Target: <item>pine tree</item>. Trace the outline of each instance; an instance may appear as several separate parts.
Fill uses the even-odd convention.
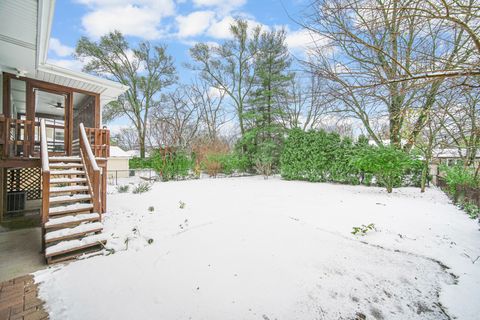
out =
[[[261,35],[259,41],[258,50],[254,62],[255,69],[254,88],[249,98],[249,103],[245,113],[245,118],[248,119],[248,131],[245,138],[249,147],[249,153],[251,158],[258,166],[266,162],[273,166],[278,164],[280,150],[283,140],[283,130],[280,121],[282,110],[280,101],[285,101],[284,97],[288,94],[288,88],[294,75],[289,70],[291,63],[291,58],[285,41],[286,31],[282,30],[264,31]]]

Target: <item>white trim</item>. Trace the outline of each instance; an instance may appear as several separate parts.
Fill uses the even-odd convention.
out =
[[[39,0],[37,10],[38,11],[37,32],[37,47],[36,68],[45,63],[48,55],[49,43],[52,25],[54,13],[55,4],[55,0]]]
[[[117,82],[102,78],[98,77],[85,73],[68,69],[56,65],[45,63],[38,67],[38,70],[47,73],[59,76],[67,77],[71,79],[87,83],[92,85],[105,87],[120,92],[120,94],[124,92],[130,88]]]

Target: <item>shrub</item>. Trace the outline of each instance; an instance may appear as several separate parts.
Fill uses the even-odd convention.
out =
[[[369,142],[359,138],[359,142],[355,143],[349,138],[341,138],[337,133],[328,133],[322,130],[305,132],[298,129],[290,131],[283,150],[280,161],[281,167],[281,174],[284,179],[291,180],[305,180],[315,182],[327,181],[354,184],[358,184],[362,181],[360,172],[352,163],[352,158]]]
[[[214,153],[205,155],[202,164],[202,168],[207,171],[210,176],[215,176],[221,172],[227,175],[230,175],[236,172],[243,172],[247,171],[248,167],[248,161],[245,156],[241,156],[236,153],[221,154]]]
[[[440,169],[445,175],[444,177],[450,194],[453,196],[457,196],[457,191],[459,187],[472,187],[474,188],[480,186],[480,179],[477,178],[473,169],[460,165],[456,165],[451,167],[445,166],[441,166]]]
[[[412,171],[421,166],[421,162],[415,159],[409,154],[392,146],[386,146],[384,147],[371,147],[363,148],[353,159],[352,163],[357,169],[367,173],[373,174],[376,178],[377,182],[386,187],[388,193],[391,193],[394,187],[402,185],[406,177],[408,172]]]
[[[118,185],[116,188],[118,193],[125,193],[129,191],[129,185]]]
[[[152,158],[148,157],[143,159],[138,157],[133,157],[133,158],[129,160],[129,168],[132,169],[141,169],[152,168]]]
[[[154,207],[155,206],[149,206],[148,209],[149,212],[153,212],[155,210]]]
[[[166,181],[188,176],[190,171],[193,167],[194,163],[189,155],[183,152],[179,151],[174,153],[168,153],[165,155],[160,154],[159,152],[155,152],[152,158],[152,165],[154,170],[161,176],[163,181]]]
[[[475,219],[479,217],[480,213],[480,209],[476,204],[468,202],[462,202],[464,203],[460,204],[460,208],[464,210],[469,216],[471,219]]]
[[[150,184],[147,182],[141,182],[133,188],[132,193],[137,194],[139,194],[147,192],[151,189],[151,184]]]

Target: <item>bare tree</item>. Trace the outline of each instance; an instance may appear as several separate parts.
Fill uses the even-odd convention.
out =
[[[163,142],[169,145],[177,146],[183,148],[188,147],[193,138],[198,131],[200,119],[198,106],[189,102],[187,93],[188,88],[180,85],[177,89],[162,96],[161,103],[157,105],[152,114],[150,128],[152,136],[163,137]]]
[[[197,108],[201,122],[200,126],[207,136],[210,141],[214,141],[218,139],[222,126],[231,120],[225,107],[225,91],[210,86],[207,82],[202,79],[195,79],[192,85],[188,87],[187,95],[189,103]]]
[[[193,59],[197,64],[190,67],[201,72],[201,76],[212,86],[223,92],[228,96],[236,111],[242,137],[245,133],[244,114],[244,109],[248,98],[254,84],[254,59],[258,49],[258,43],[261,30],[258,26],[254,28],[252,33],[249,33],[248,25],[247,21],[238,19],[230,28],[233,39],[227,41],[219,46],[214,46],[204,43],[199,43],[189,50]]]
[[[125,150],[134,150],[138,149],[139,146],[138,135],[135,129],[133,128],[121,128],[118,133],[112,135],[112,141],[121,148]]]
[[[315,59],[306,63],[318,74],[328,81],[329,90],[328,94],[336,101],[336,111],[351,115],[361,121],[371,138],[380,144],[381,140],[373,129],[373,122],[388,117],[389,127],[389,137],[392,144],[400,148],[403,137],[407,140],[407,151],[411,148],[426,122],[437,92],[444,79],[439,78],[432,81],[395,81],[401,78],[414,76],[432,68],[447,70],[452,70],[471,61],[471,50],[465,46],[470,39],[464,29],[453,26],[441,19],[429,19],[419,14],[412,14],[413,9],[422,7],[422,2],[415,0],[339,0],[325,1],[319,0],[314,2],[315,13],[308,18],[310,23],[304,25],[317,37],[325,41],[315,42]],[[404,130],[405,117],[412,108],[419,110],[416,125],[410,133]]]
[[[295,128],[300,128],[303,130],[314,129],[318,127],[323,116],[325,116],[327,110],[325,100],[324,102],[326,96],[322,93],[322,85],[321,80],[315,73],[305,73],[292,79],[289,88],[288,95],[278,97],[282,100],[277,103],[282,106],[282,111],[281,121],[284,127],[288,129]],[[305,80],[301,78],[303,75],[306,79]]]

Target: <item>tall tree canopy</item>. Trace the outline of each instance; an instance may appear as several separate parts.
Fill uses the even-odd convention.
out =
[[[108,121],[121,116],[128,116],[137,132],[141,158],[145,158],[145,145],[150,109],[159,104],[161,91],[176,82],[177,78],[176,71],[172,57],[168,54],[164,45],[157,45],[153,46],[148,42],[142,42],[135,48],[131,48],[126,40],[120,32],[114,31],[101,37],[97,43],[85,37],[81,38],[77,44],[75,54],[77,58],[85,62],[84,71],[109,79],[117,81],[129,87],[127,91],[118,100],[107,105],[104,110],[104,120]]]

